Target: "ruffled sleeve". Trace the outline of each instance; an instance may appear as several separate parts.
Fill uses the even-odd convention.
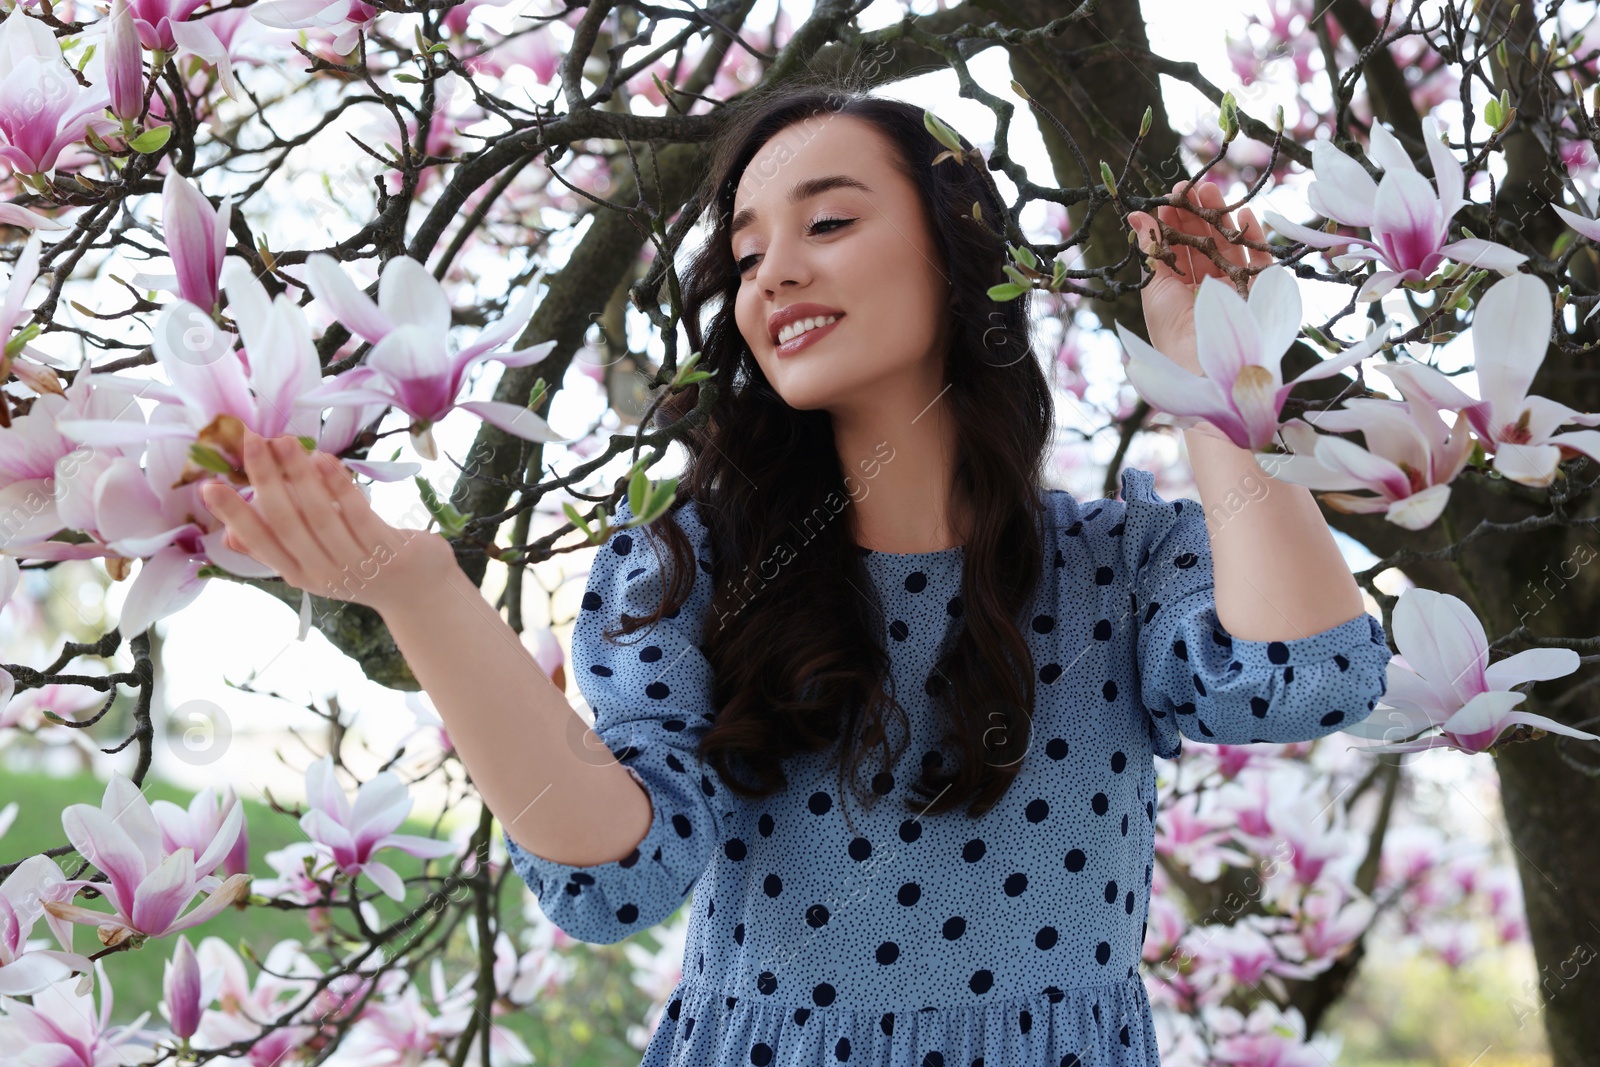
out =
[[[1216,615],[1211,547],[1202,507],[1195,499],[1162,500],[1153,492],[1153,474],[1138,468],[1126,468],[1120,477],[1125,504],[1124,573],[1131,576],[1131,607],[1136,619],[1138,678],[1154,752],[1168,759],[1180,754],[1182,736],[1212,744],[1282,743],[1311,740],[1341,730],[1368,717],[1386,688],[1386,667],[1392,656],[1382,624],[1367,612],[1323,631],[1292,640],[1257,641],[1231,636]]]
[[[721,838],[717,807],[727,799],[715,770],[697,760],[696,744],[713,719],[710,667],[698,645],[711,591],[710,562],[705,556],[705,530],[692,500],[674,513],[694,547],[697,563],[693,591],[676,613],[611,643],[601,633],[618,625],[621,614],[653,615],[662,595],[664,571],[672,559],[666,546],[639,530],[618,530],[595,554],[573,635],[571,660],[579,688],[594,713],[596,734],[648,793],[653,810],[649,831],[638,847],[623,859],[592,866],[564,865],[533,854],[505,835],[511,863],[536,896],[544,914],[571,937],[590,943],[612,943],[670,918],[709,864],[715,842]],[[614,522],[632,517],[624,500]]]

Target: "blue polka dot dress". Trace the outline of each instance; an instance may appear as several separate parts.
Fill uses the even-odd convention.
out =
[[[902,800],[921,763],[946,760],[923,688],[948,628],[959,625],[962,547],[917,554],[867,553],[867,566],[879,590],[897,694],[913,730],[898,763],[884,771],[877,748],[861,764],[877,802],[869,809],[850,796],[849,823],[825,752],[786,761],[789,790],[749,802],[728,791],[693,749],[711,717],[709,665],[697,646],[712,590],[702,524],[693,502],[676,513],[702,562],[693,594],[677,615],[614,646],[599,635],[624,613],[652,614],[662,593],[656,554],[642,537],[620,530],[597,552],[572,641],[572,665],[601,737],[651,796],[654,820],[640,846],[622,860],[583,868],[551,862],[506,839],[512,861],[550,920],[578,940],[609,944],[668,919],[693,890],[682,977],[642,1058],[652,1067],[1158,1067],[1158,1050],[1139,963],[1151,887],[1157,790],[1154,756],[1177,757],[1183,737],[1210,743],[1293,742],[1321,737],[1367,717],[1383,691],[1390,652],[1381,623],[1368,614],[1293,641],[1250,641],[1227,635],[1216,619],[1209,538],[1198,501],[1159,499],[1150,472],[1131,467],[1122,473],[1122,499],[1076,500],[1068,491],[1050,490],[1042,579],[1025,628],[1038,671],[1032,742],[1010,791],[981,819],[956,812],[922,818]]]

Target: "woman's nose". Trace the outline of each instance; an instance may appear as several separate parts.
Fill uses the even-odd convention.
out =
[[[797,241],[782,237],[776,237],[762,254],[757,268],[756,283],[763,291],[769,293],[775,292],[782,286],[791,286],[803,283],[806,278],[808,269],[804,262],[804,254]]]

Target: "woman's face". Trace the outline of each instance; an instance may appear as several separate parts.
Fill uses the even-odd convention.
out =
[[[759,365],[784,401],[798,410],[826,409],[838,414],[867,411],[898,381],[910,388],[940,387],[949,332],[950,288],[915,186],[891,163],[894,147],[870,122],[831,112],[790,125],[763,144],[744,171],[735,193],[730,246],[741,277],[734,308],[737,326]],[[838,321],[794,338],[779,333],[785,309],[800,309],[805,320]]]

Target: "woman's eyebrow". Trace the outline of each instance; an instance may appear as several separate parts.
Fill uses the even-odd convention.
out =
[[[837,188],[853,188],[869,194],[873,192],[864,182],[847,175],[837,174],[803,179],[790,188],[787,199],[791,203],[797,203],[803,200]],[[730,238],[736,235],[743,228],[754,223],[758,217],[755,209],[746,207],[734,215],[730,228]]]

